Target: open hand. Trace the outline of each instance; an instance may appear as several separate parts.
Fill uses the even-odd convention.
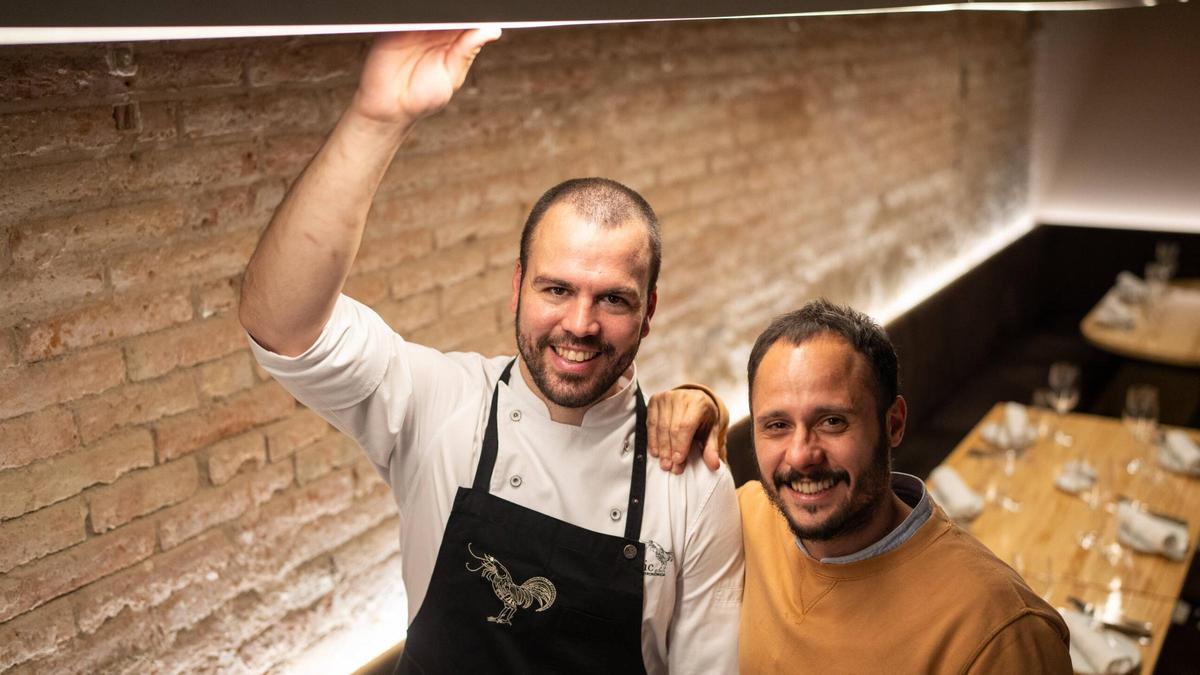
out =
[[[659,459],[660,467],[677,474],[681,473],[692,452],[702,452],[705,464],[714,471],[720,467],[722,442],[725,429],[718,429],[721,414],[716,404],[707,393],[695,389],[675,389],[653,395],[647,405],[648,447],[649,454]]]
[[[353,105],[354,111],[377,122],[410,124],[441,109],[461,86],[472,63],[484,45],[500,37],[500,28],[483,28],[471,30],[406,32],[383,34],[377,37],[366,59]]]

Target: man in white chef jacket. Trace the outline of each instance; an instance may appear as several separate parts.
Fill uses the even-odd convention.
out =
[[[240,315],[260,364],[301,401],[356,439],[391,487],[401,514],[403,574],[409,597],[410,629],[398,672],[563,672],[735,672],[743,563],[739,515],[732,480],[724,467],[710,472],[697,457],[670,471],[648,470],[646,414],[633,360],[654,314],[660,245],[654,212],[636,192],[607,179],[578,179],[554,187],[536,204],[527,221],[512,287],[519,357],[486,358],[478,354],[444,353],[405,341],[368,308],[340,294],[362,238],[367,213],[382,176],[414,123],[446,105],[481,48],[499,35],[498,30],[393,34],[379,38],[368,56],[356,96],[325,143],[279,206],[246,271]],[[716,415],[706,394],[681,388],[652,406],[659,427],[693,428]]]

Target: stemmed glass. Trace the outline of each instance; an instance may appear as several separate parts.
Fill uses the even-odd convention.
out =
[[[1059,361],[1052,364],[1049,371],[1049,402],[1057,414],[1057,430],[1054,436],[1056,444],[1065,447],[1072,446],[1074,438],[1062,431],[1062,424],[1063,416],[1077,405],[1080,397],[1080,371],[1078,366],[1069,362]]]
[[[1147,456],[1145,460],[1139,457],[1131,460],[1125,468],[1131,476],[1138,473],[1144,460],[1153,465],[1154,459],[1153,455],[1157,442],[1157,430],[1159,414],[1159,393],[1156,387],[1149,385],[1133,385],[1127,389],[1124,409],[1122,415],[1123,422],[1136,440],[1147,448]]]
[[[1175,273],[1178,268],[1178,259],[1180,248],[1178,242],[1166,241],[1160,241],[1156,243],[1155,252],[1155,262],[1163,266],[1167,281],[1173,278]]]

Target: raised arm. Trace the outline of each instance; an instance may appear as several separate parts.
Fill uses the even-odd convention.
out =
[[[383,175],[415,122],[443,108],[463,82],[473,60],[484,45],[500,36],[498,28],[461,31],[406,32],[378,36],[365,62],[357,93],[320,150],[290,189],[273,216],[248,265],[243,282],[239,315],[242,325],[260,345],[285,356],[301,355],[315,340],[328,320],[360,245],[368,212]]]

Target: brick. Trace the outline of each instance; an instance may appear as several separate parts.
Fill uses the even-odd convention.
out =
[[[286,49],[280,49],[272,43],[269,48],[257,50],[247,68],[247,76],[251,86],[258,87],[286,84],[309,84],[353,81],[361,67],[361,60],[364,54],[364,44],[360,42],[337,42],[324,44],[298,44]]]
[[[234,232],[219,235],[185,245],[152,249],[131,254],[114,263],[111,269],[112,286],[117,290],[190,280],[207,281],[240,273],[245,267],[258,240],[257,232]]]
[[[338,434],[298,450],[294,458],[297,484],[304,485],[341,467],[352,463],[359,453],[357,446],[349,438]]]
[[[84,633],[93,633],[106,621],[126,609],[141,612],[162,603],[179,590],[189,585],[201,583],[211,574],[219,574],[227,568],[232,555],[233,546],[221,531],[206,534],[165,553],[153,556],[136,565],[89,585],[73,595],[79,627]]]
[[[273,421],[288,415],[295,407],[294,399],[275,383],[269,382],[237,395],[223,403],[162,421],[155,426],[160,461],[167,461],[258,425]]]
[[[266,436],[269,460],[275,462],[291,455],[299,448],[307,445],[325,436],[330,430],[329,424],[317,414],[306,408],[300,408],[287,419],[266,427]]]
[[[79,634],[72,640],[64,644],[53,654],[20,666],[12,671],[12,675],[55,675],[66,673],[149,672],[157,669],[145,657],[145,652],[165,649],[164,638],[155,629],[150,616],[146,613],[124,612],[105,624],[93,634]]]
[[[55,360],[26,367],[12,368],[0,372],[0,420],[80,398],[103,391],[120,383],[124,377],[124,362],[120,350],[112,347],[101,347]]]
[[[399,552],[399,518],[391,517],[359,536],[342,545],[332,553],[333,562],[340,576],[344,578],[356,575],[385,560]]]
[[[446,315],[432,324],[411,332],[406,338],[415,343],[427,346],[444,351],[450,351],[463,348],[470,340],[493,334],[498,328],[495,314],[491,312],[472,311],[459,314]]]
[[[96,303],[45,320],[19,327],[17,332],[22,356],[28,362],[38,361],[67,352],[126,337],[147,333],[192,319],[192,307],[189,295],[183,291],[164,295],[150,296],[118,297],[110,302]]]
[[[299,174],[321,147],[325,139],[325,134],[310,133],[268,136],[262,144],[262,153],[259,163],[260,170],[268,176],[284,177],[290,180]]]
[[[104,106],[44,110],[0,116],[0,152],[8,161],[46,156],[59,156],[82,152],[93,152],[112,148],[122,140],[123,134],[116,129],[112,106]]]
[[[88,497],[92,531],[102,533],[124,524],[135,518],[183,501],[196,491],[199,481],[199,475],[195,460],[191,457],[129,474],[113,484],[94,489]]]
[[[165,330],[129,341],[127,348],[130,378],[136,382],[159,376],[179,367],[186,367],[213,360],[247,347],[246,335],[234,316],[219,316],[212,318]]]
[[[519,239],[519,233],[524,223],[525,215],[523,205],[511,204],[459,217],[455,221],[441,224],[434,230],[436,247],[440,249],[450,247],[465,241],[471,241],[481,238],[506,235]]]
[[[214,315],[231,311],[237,306],[239,289],[236,278],[231,277],[201,284],[196,287],[197,304],[196,308],[200,319],[206,319]]]
[[[127,472],[152,465],[154,461],[154,451],[149,431],[137,430],[126,434],[113,437],[93,446],[47,461],[0,473],[0,520],[16,517],[74,496],[85,488],[98,483],[111,483]]]
[[[254,94],[233,98],[209,99],[184,104],[181,112],[183,136],[194,139],[226,135],[272,133],[290,133],[319,130],[326,131],[327,119],[323,112],[319,101],[308,92],[283,91],[264,94]]]
[[[333,530],[333,526],[319,527],[310,523],[354,509],[352,475],[348,470],[341,470],[300,488],[283,493],[262,506],[253,518],[244,518],[236,540],[244,546],[238,550],[239,559],[252,574],[283,574],[321,552],[338,546],[355,533]],[[319,541],[325,537],[331,537],[327,542]]]
[[[386,272],[381,271],[373,274],[359,275],[353,276],[347,279],[342,292],[346,295],[367,305],[372,306],[387,299],[389,291],[389,284]]]
[[[220,485],[227,482],[248,464],[255,470],[261,467],[265,462],[265,439],[260,433],[249,433],[222,441],[210,447],[206,453],[209,479],[213,485]]]
[[[14,343],[8,330],[0,330],[0,371],[17,364],[17,351]],[[0,261],[3,260],[3,233],[0,231]],[[0,273],[4,272],[3,271],[4,262],[0,262]]]
[[[175,202],[146,202],[75,213],[60,217],[15,226],[11,234],[13,261],[27,267],[47,268],[61,264],[64,260],[94,255],[96,251],[114,251],[155,242],[178,231],[184,226],[185,209]]]
[[[96,397],[82,401],[77,406],[80,434],[85,443],[89,443],[121,427],[155,421],[163,417],[194,409],[200,404],[191,375],[182,372],[154,381],[126,385],[108,391]]]
[[[489,271],[481,275],[460,281],[444,289],[441,298],[441,305],[447,313],[456,314],[470,310],[478,309],[506,301],[511,297],[511,288],[512,270],[502,268]]]
[[[69,410],[63,407],[51,407],[0,423],[0,463],[0,471],[24,466],[32,462],[56,456],[77,446],[79,441],[74,420]]]
[[[54,653],[61,645],[74,637],[77,633],[74,616],[66,599],[50,603],[10,621],[0,625],[0,671],[6,671],[13,666],[33,659]]]
[[[370,493],[390,490],[373,463],[367,458],[366,454],[360,452],[354,462],[353,469],[355,484],[355,497],[359,498]]]
[[[6,74],[0,82],[0,101],[10,102],[59,97],[97,97],[125,92],[125,84],[123,79],[109,75],[104,59],[105,53],[102,45],[97,44],[80,51],[42,48],[6,49],[0,56],[0,71]]]
[[[255,382],[249,351],[241,351],[197,367],[194,372],[198,387],[202,395],[208,398],[220,398],[250,388]]]
[[[395,267],[409,260],[428,253],[433,250],[433,236],[429,230],[413,230],[384,236],[365,239],[355,260],[353,270],[354,274],[364,274]]]
[[[52,599],[81,587],[116,571],[130,566],[150,556],[155,548],[153,523],[143,522],[130,525],[103,536],[93,538],[69,549],[46,557],[32,564],[15,569],[0,577],[0,624],[39,606]]]
[[[0,195],[0,212],[6,219],[19,220],[68,203],[108,199],[115,194],[127,195],[143,192],[157,192],[186,188],[211,188],[246,182],[254,176],[258,168],[258,153],[254,144],[230,143],[220,145],[177,148],[108,156],[100,159],[42,166],[33,166],[0,172],[0,183],[7,187]]]
[[[383,320],[395,331],[404,334],[434,322],[441,315],[438,291],[428,291],[396,301],[388,301],[380,304],[374,308]]]
[[[0,573],[4,573],[20,565],[81,542],[86,538],[85,521],[86,510],[81,499],[73,499],[27,514],[22,517],[0,523]]]
[[[0,277],[0,307],[7,313],[26,313],[33,308],[46,308],[69,302],[76,302],[102,292],[105,287],[103,267],[91,264],[72,268],[51,268],[44,270],[23,270],[15,267],[11,268]]]
[[[202,489],[187,501],[166,510],[158,517],[160,542],[164,550],[172,548],[184,541],[216,525],[236,519],[251,509],[271,499],[274,494],[293,485],[294,471],[290,463],[271,464],[253,473],[238,475],[227,483],[217,488]]]
[[[241,46],[227,47],[231,43],[223,42],[221,48],[198,50],[174,50],[139,54],[137,86],[139,90],[165,90],[191,93],[208,89],[237,87],[242,84],[245,59],[248,51]]]

